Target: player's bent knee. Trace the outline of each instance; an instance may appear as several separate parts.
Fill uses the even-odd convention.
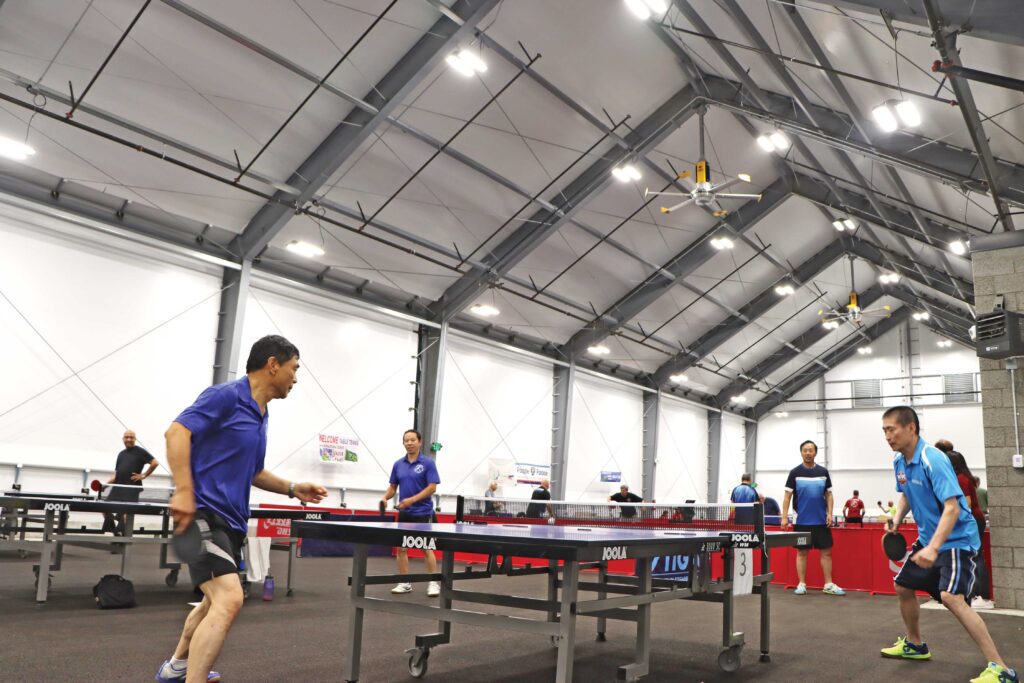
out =
[[[916,598],[916,592],[914,589],[903,586],[899,584],[894,584],[895,590],[898,597],[905,598],[912,597]]]
[[[942,591],[940,595],[942,604],[949,609],[967,605],[963,595],[961,595]]]

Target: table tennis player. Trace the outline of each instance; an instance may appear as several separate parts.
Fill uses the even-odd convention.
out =
[[[265,336],[253,344],[246,365],[246,375],[237,380],[209,387],[176,418],[166,433],[168,462],[176,489],[169,506],[175,521],[175,533],[184,533],[194,521],[203,536],[202,549],[189,566],[194,586],[203,594],[202,602],[189,613],[173,656],[162,664],[155,678],[162,683],[220,681],[220,675],[211,670],[244,599],[238,569],[248,523],[250,490],[252,486],[316,504],[327,496],[327,490],[318,484],[288,482],[264,468],[269,415],[266,405],[273,399],[286,398],[294,385],[299,367],[299,350],[282,336]]]

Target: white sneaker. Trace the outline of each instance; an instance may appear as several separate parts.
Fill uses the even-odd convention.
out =
[[[440,586],[438,582],[433,581],[428,583],[427,593],[428,597],[436,597],[440,595]]]
[[[971,607],[976,610],[985,610],[994,609],[995,606],[993,601],[984,599],[980,596],[976,596],[971,602]]]
[[[412,583],[398,583],[391,591],[391,593],[396,594],[404,594],[412,592]]]

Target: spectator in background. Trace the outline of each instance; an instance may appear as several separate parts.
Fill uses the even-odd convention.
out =
[[[731,502],[739,504],[747,504],[764,501],[764,497],[758,494],[752,484],[752,475],[749,473],[744,473],[741,477],[741,483],[733,489],[730,495]],[[734,508],[734,520],[736,524],[753,524],[754,518],[752,508],[744,507]]]
[[[858,524],[863,528],[863,521],[865,506],[863,502],[859,497],[859,491],[854,489],[853,496],[844,503],[843,513],[847,524]]]
[[[642,497],[629,492],[629,487],[625,484],[620,484],[619,493],[609,496],[608,501],[618,503],[639,503],[643,501]],[[636,508],[629,505],[620,505],[620,515],[623,519],[636,517]]]
[[[502,504],[491,500],[486,500],[484,514],[489,515],[495,514],[502,509]],[[497,481],[491,481],[484,493],[484,497],[487,499],[494,499],[497,489]]]
[[[974,479],[978,500],[979,507],[984,515],[987,515],[989,511],[988,500],[988,493],[986,488],[982,487],[980,478],[975,475]]]
[[[546,509],[548,515],[553,517],[553,511],[550,506],[539,502],[531,502],[528,506],[526,512],[526,517],[531,518],[539,518],[543,516]],[[531,501],[547,501],[551,500],[550,487],[550,481],[547,479],[542,479],[538,487],[533,492],[531,496]]]
[[[966,462],[965,457],[957,451],[951,450],[947,454],[959,484],[969,505],[971,513],[977,523],[979,532],[979,539],[983,538],[983,534],[986,527],[986,518],[979,505],[977,492],[975,486],[975,478]],[[993,609],[994,603],[990,600],[989,581],[989,575],[983,553],[980,549],[977,555],[977,572],[974,593],[970,601],[971,606],[976,609]]]
[[[131,430],[126,430],[122,438],[125,448],[117,455],[114,475],[105,483],[117,485],[108,490],[105,499],[109,501],[138,502],[143,480],[149,477],[160,464],[146,449],[136,445],[136,434]],[[124,536],[125,515],[121,513],[104,513],[103,532],[112,531],[115,536]],[[149,467],[143,474],[143,468]]]
[[[763,504],[766,524],[770,524],[779,525],[781,522],[780,518],[781,514],[780,506],[777,500],[772,497],[764,497]]]
[[[782,523],[789,529],[788,513],[791,499],[797,514],[797,524],[791,526],[796,531],[810,532],[812,547],[820,551],[820,560],[825,582],[823,592],[830,595],[844,596],[846,592],[832,581],[832,552],[833,540],[831,532],[833,505],[832,485],[828,469],[815,463],[818,448],[813,441],[807,440],[800,445],[802,463],[789,472],[782,508]],[[793,594],[806,595],[806,571],[809,548],[798,548],[796,564],[799,583]]]
[[[877,502],[878,507],[881,511],[883,518],[892,519],[896,516],[896,507],[893,501],[889,500],[887,505],[883,505],[881,501]]]

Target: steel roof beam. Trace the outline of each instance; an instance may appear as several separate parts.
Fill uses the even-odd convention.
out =
[[[709,242],[713,237],[722,235],[725,229],[741,234],[749,230],[781,204],[790,194],[787,182],[780,179],[764,190],[761,202],[751,201],[731,214],[685,248],[661,268],[673,274],[673,280],[650,277],[616,302],[602,315],[575,333],[562,348],[566,356],[575,357],[615,332],[624,324],[633,319],[666,293],[677,283],[719,253]]]
[[[775,291],[776,286],[785,283],[801,285],[812,279],[845,254],[846,250],[842,240],[837,239],[796,268],[792,272],[774,282],[744,305],[740,310],[742,317],[732,317],[718,323],[695,342],[687,353],[678,353],[659,367],[651,376],[656,386],[660,386],[668,382],[671,375],[683,372],[694,365],[744,328],[749,320],[759,317],[779,302],[779,296]]]
[[[1013,220],[1001,196],[1003,188],[1009,183],[1000,176],[989,143],[984,131],[969,82],[963,76],[948,74],[948,78],[959,103],[959,107],[988,184],[988,191],[995,205],[999,220],[1007,232],[1015,229]],[[954,66],[962,66],[957,45],[957,32],[943,30],[946,23],[938,11],[938,3],[934,0],[922,0],[929,24],[935,38],[935,45],[942,57],[943,61]],[[1009,11],[1011,15],[1020,13],[1019,8]]]
[[[331,132],[288,179],[287,184],[299,190],[298,196],[282,191],[276,193],[273,201],[265,205],[254,215],[237,240],[240,253],[246,258],[254,257],[261,252],[294,215],[294,208],[282,202],[286,201],[299,208],[314,198],[316,192],[386,120],[389,115],[424,81],[452,50],[471,34],[470,27],[483,19],[500,0],[479,0],[471,5],[464,0],[459,0],[452,8],[467,21],[467,26],[457,27],[447,18],[440,18],[431,28],[363,98],[379,110],[373,115],[362,109],[355,109]]]
[[[693,115],[695,102],[699,96],[690,84],[676,93],[645,120],[635,127],[626,137],[629,150],[618,149],[614,154],[598,159],[552,198],[552,203],[560,201],[565,208],[560,214],[542,209],[523,222],[484,257],[487,268],[475,268],[449,287],[432,306],[437,319],[450,319],[469,304],[491,282],[501,277],[517,265],[534,249],[556,232],[580,210],[587,200],[608,186],[612,182],[611,169],[621,163],[643,155],[661,142]]]
[[[822,376],[828,370],[815,363],[809,363],[788,379],[776,387],[776,391],[767,396],[753,407],[753,417],[758,420],[777,406],[783,403],[790,397]],[[830,366],[835,367],[851,357],[864,342],[864,336],[853,334],[819,356],[826,357]],[[874,341],[903,323],[910,315],[912,308],[904,306],[893,312],[891,316],[863,329],[869,341]]]
[[[941,272],[854,236],[849,242],[850,252],[881,268],[888,268],[892,263],[898,270],[900,275],[917,283],[931,288],[953,298],[959,298],[958,287],[954,285],[954,278],[945,272]],[[967,295],[967,303],[974,304],[973,285],[956,277],[956,283]]]

